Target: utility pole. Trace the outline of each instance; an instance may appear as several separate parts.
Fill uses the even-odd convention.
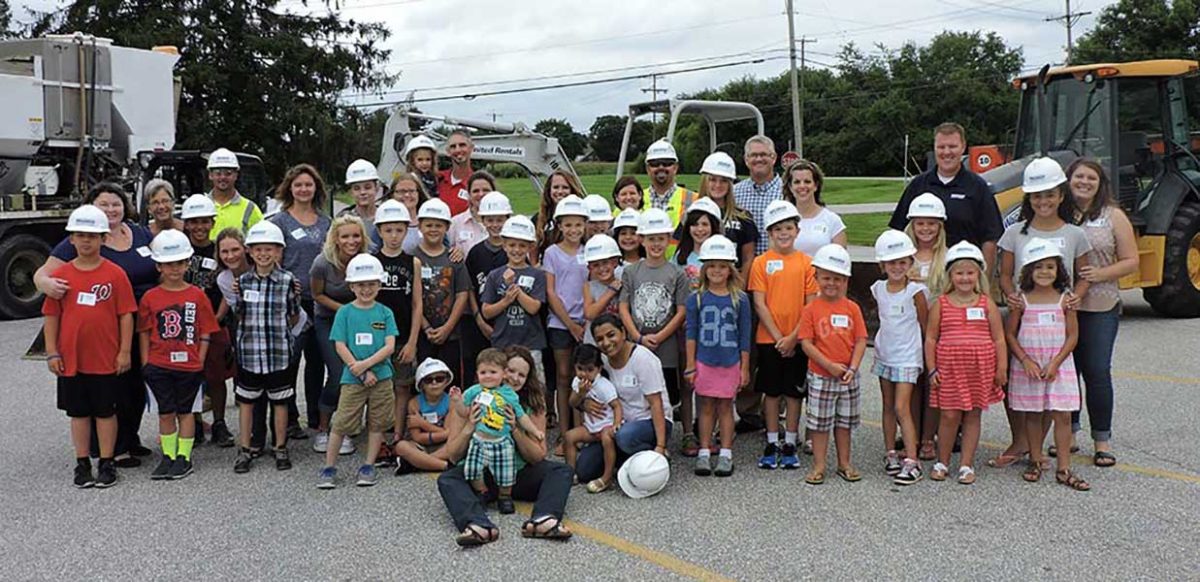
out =
[[[801,112],[799,102],[799,95],[796,60],[796,43],[794,27],[794,19],[793,0],[786,0],[786,10],[788,26],[790,70],[790,87],[792,106],[793,128],[793,137],[798,153],[803,157]]]
[[[490,111],[490,115],[493,123],[496,123],[498,117],[503,117],[504,115],[499,113],[495,110],[494,109]]]
[[[1076,12],[1072,12],[1071,5],[1071,0],[1065,0],[1066,10],[1063,15],[1055,17],[1048,17],[1043,20],[1049,22],[1062,21],[1066,29],[1067,39],[1066,64],[1070,64],[1073,52],[1073,39],[1072,30],[1074,25],[1084,16],[1092,14],[1092,11]]]
[[[810,39],[806,37],[802,37],[796,41],[800,44],[800,61],[801,65],[799,78],[798,107],[798,112],[799,128],[797,144],[797,153],[804,159],[803,146],[804,118],[804,79],[806,71],[806,63],[805,52],[806,44],[811,43],[816,43],[817,39]]]
[[[658,74],[651,74],[651,88],[642,88],[640,92],[647,93],[651,93],[652,101],[656,101],[659,93],[668,93],[669,89],[665,88],[659,90],[657,83]],[[657,124],[657,112],[652,112],[652,123],[656,128]],[[652,131],[656,132],[656,129]]]

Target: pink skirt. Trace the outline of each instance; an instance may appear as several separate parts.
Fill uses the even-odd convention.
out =
[[[731,399],[736,396],[741,379],[740,364],[728,367],[712,367],[697,361],[697,370],[694,379],[694,388],[695,394],[705,397],[725,399]]]

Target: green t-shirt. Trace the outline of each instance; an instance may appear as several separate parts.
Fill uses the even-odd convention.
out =
[[[392,310],[377,302],[365,309],[350,302],[336,312],[330,334],[330,341],[343,343],[347,346],[356,359],[361,360],[368,358],[384,346],[386,337],[399,334]],[[393,375],[391,358],[386,358],[371,368],[378,380],[390,379]],[[351,374],[349,367],[344,367],[340,384],[358,384],[362,381]]]
[[[514,411],[515,419],[524,416],[525,412],[520,404],[518,394],[510,387],[503,384],[497,388],[487,389],[476,383],[463,394],[463,404],[469,408],[471,404],[479,401],[483,409],[482,417],[476,426],[476,430],[495,438],[509,437],[514,427],[507,423],[502,411],[505,405],[511,405]],[[482,395],[483,400],[479,400]]]

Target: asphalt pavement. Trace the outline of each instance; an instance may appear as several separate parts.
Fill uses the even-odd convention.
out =
[[[0,362],[0,425],[7,427],[0,452],[0,538],[4,579],[224,579],[573,580],[776,579],[1173,580],[1200,579],[1200,423],[1200,360],[1196,359],[1200,321],[1158,319],[1136,295],[1130,295],[1115,357],[1117,400],[1113,443],[1121,464],[1111,470],[1091,467],[1089,457],[1077,456],[1080,474],[1092,483],[1091,492],[1076,492],[1055,484],[1049,472],[1038,485],[1023,482],[1018,467],[999,470],[983,466],[1008,439],[1002,409],[986,411],[976,485],[924,481],[907,488],[894,487],[882,472],[883,445],[878,425],[880,401],[875,380],[863,382],[865,425],[853,436],[854,461],[866,477],[853,485],[833,477],[820,487],[804,485],[802,478],[812,459],[804,456],[801,471],[762,471],[752,466],[762,444],[762,435],[740,435],[735,448],[736,474],[728,479],[694,477],[689,458],[672,457],[673,480],[660,496],[634,501],[615,491],[594,495],[575,487],[567,510],[576,537],[566,544],[520,538],[521,516],[497,516],[503,538],[491,546],[463,551],[453,544],[454,530],[429,475],[383,476],[375,488],[315,489],[319,459],[307,441],[293,443],[295,470],[277,473],[269,459],[258,462],[247,476],[232,473],[234,450],[203,445],[195,451],[196,474],[180,482],[150,482],[152,465],[121,471],[119,485],[107,490],[76,490],[70,483],[73,462],[67,419],[55,409],[53,381],[43,362],[20,359],[41,323],[36,320],[0,323],[0,339],[8,354]],[[142,432],[144,443],[154,444],[155,422],[147,415]],[[357,457],[341,459],[343,477],[356,466]],[[1092,453],[1084,432],[1082,456]]]

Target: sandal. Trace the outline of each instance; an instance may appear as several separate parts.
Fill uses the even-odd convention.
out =
[[[825,476],[824,472],[813,471],[807,474],[805,478],[805,483],[812,485],[822,485],[825,481]]]
[[[936,457],[936,452],[933,440],[922,441],[918,454],[918,458],[921,460],[934,460]]]
[[[498,528],[484,528],[475,524],[468,524],[462,533],[455,538],[455,542],[461,547],[475,547],[484,545],[497,540],[499,536],[499,532]]]
[[[1056,445],[1050,445],[1047,449],[1047,455],[1053,457],[1057,457],[1058,450]],[[1069,449],[1069,453],[1073,454],[1080,452],[1080,447],[1076,444],[1072,444]]]
[[[1069,487],[1076,491],[1090,491],[1090,486],[1086,481],[1075,474],[1070,469],[1056,470],[1055,478],[1058,483]]]
[[[1028,454],[1028,452],[1016,453],[1014,454],[1005,452],[992,459],[987,460],[987,466],[994,468],[1006,468],[1024,459]]]
[[[546,515],[536,519],[527,520],[522,526],[522,536],[526,538],[545,539],[549,539],[561,541],[566,541],[572,537],[573,533],[562,527],[562,521],[550,515]],[[553,526],[545,530],[539,530],[539,527],[552,520],[555,522]]]
[[[856,482],[861,480],[862,476],[852,466],[850,467],[838,468],[836,472],[837,476],[848,482]]]
[[[1093,464],[1097,467],[1111,467],[1117,464],[1117,460],[1114,454],[1108,451],[1096,451],[1093,456]]]
[[[600,493],[607,490],[611,484],[598,477],[587,484],[587,489],[588,493]]]
[[[1025,471],[1021,474],[1024,480],[1032,483],[1039,482],[1041,478],[1043,469],[1039,464],[1030,462]]]
[[[948,467],[941,462],[937,462],[932,469],[930,475],[930,479],[934,481],[942,481],[946,480],[948,473]]]
[[[975,472],[972,467],[966,466],[960,466],[957,479],[957,483],[965,485],[970,485],[974,483],[976,479]]]

